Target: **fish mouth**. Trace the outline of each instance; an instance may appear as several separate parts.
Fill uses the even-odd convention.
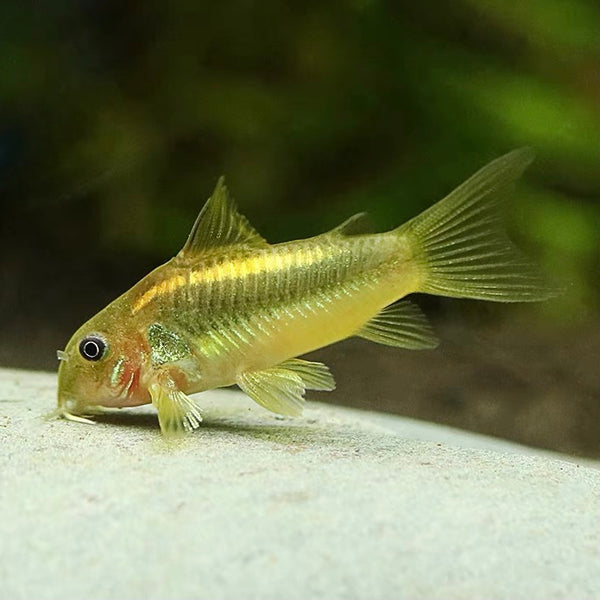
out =
[[[57,350],[56,352],[57,358],[59,361],[64,362],[68,362],[68,357],[66,352],[62,350]]]
[[[61,391],[59,382],[57,398],[57,407],[56,412],[66,412],[75,410],[76,403],[74,399],[70,396]]]
[[[57,403],[57,407],[52,412],[48,414],[46,418],[50,419],[53,418],[62,418],[71,421],[89,424],[93,424],[96,422],[88,418],[90,415],[79,414],[78,405],[77,401],[65,394],[60,392],[60,387],[59,389]]]

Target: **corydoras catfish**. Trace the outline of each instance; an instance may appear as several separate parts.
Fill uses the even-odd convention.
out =
[[[198,428],[202,413],[189,394],[235,384],[265,409],[284,415],[298,415],[302,410],[305,390],[334,390],[334,380],[326,365],[296,357],[354,335],[385,345],[411,349],[434,348],[438,341],[421,310],[404,297],[414,292],[501,302],[537,301],[553,295],[536,270],[507,237],[497,216],[498,199],[509,189],[533,158],[530,149],[519,149],[491,162],[442,200],[403,225],[385,233],[369,233],[362,212],[332,230],[312,238],[271,245],[239,214],[221,178],[201,211],[183,248],[175,257],[153,271],[79,328],[59,355],[58,414],[77,421],[99,407],[127,407],[152,403],[157,409],[161,430],[166,434]]]

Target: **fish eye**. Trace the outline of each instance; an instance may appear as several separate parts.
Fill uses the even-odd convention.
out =
[[[101,337],[97,335],[86,336],[79,344],[79,351],[83,358],[90,361],[97,361],[101,359],[105,356],[108,346],[105,340]]]

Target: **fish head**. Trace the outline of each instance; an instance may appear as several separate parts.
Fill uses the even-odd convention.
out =
[[[116,407],[137,405],[147,402],[147,394],[140,385],[142,367],[145,361],[146,354],[141,336],[122,324],[122,320],[115,318],[114,312],[109,306],[79,328],[73,335],[63,350],[57,352],[60,363],[58,373],[58,404],[57,413],[63,415],[80,415],[95,407],[102,406]]]

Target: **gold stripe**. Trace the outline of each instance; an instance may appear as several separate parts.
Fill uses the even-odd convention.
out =
[[[140,297],[136,301],[133,306],[133,312],[134,314],[154,299],[157,295],[161,295],[165,293],[174,291],[179,288],[185,286],[187,282],[185,277],[181,275],[176,275],[157,284],[148,290]]]
[[[322,260],[325,256],[325,252],[317,246],[308,250],[291,253],[274,252],[270,254],[261,254],[241,259],[238,263],[234,260],[217,264],[207,268],[190,272],[189,279],[181,275],[176,275],[164,280],[145,291],[133,304],[133,315],[138,312],[157,297],[188,285],[192,286],[202,284],[220,282],[224,280],[242,279],[245,277],[270,271],[275,272],[289,269],[293,267],[301,267],[310,266]]]

